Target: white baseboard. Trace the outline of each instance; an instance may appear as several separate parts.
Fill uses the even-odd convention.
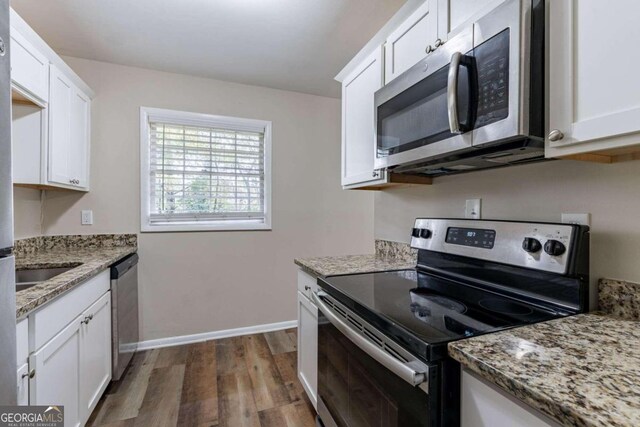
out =
[[[269,332],[297,327],[297,320],[288,321],[275,323],[258,325],[247,327],[217,331],[188,335],[172,337],[144,341],[138,342],[138,350],[146,350],[181,345],[207,341],[216,339]]]

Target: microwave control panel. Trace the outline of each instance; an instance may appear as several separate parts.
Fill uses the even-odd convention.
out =
[[[477,69],[478,95],[475,129],[506,118],[509,114],[509,94],[508,90],[509,82],[509,51],[510,29],[505,30],[475,48],[473,52]]]

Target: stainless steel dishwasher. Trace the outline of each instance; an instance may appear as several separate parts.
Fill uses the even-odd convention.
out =
[[[138,283],[137,264],[139,259],[138,254],[134,253],[111,266],[112,337],[112,380],[119,380],[137,349],[139,337],[138,298]]]

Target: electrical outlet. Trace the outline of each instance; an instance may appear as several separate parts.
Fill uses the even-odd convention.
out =
[[[465,218],[470,219],[481,219],[481,198],[471,199],[466,200],[465,209]]]
[[[81,224],[84,225],[93,225],[93,214],[92,210],[82,210],[81,215]]]
[[[561,213],[561,222],[571,224],[577,224],[590,226],[590,213]]]

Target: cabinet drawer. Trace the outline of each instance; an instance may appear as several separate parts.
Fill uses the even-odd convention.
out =
[[[10,52],[11,70],[11,75],[13,83],[23,92],[44,102],[48,102],[49,82],[49,62],[46,57],[39,52],[31,43],[13,28],[10,28],[11,46]]]
[[[16,332],[17,356],[17,366],[20,366],[28,362],[29,347],[28,336],[28,319],[26,318],[21,320],[17,323]]]
[[[298,291],[311,300],[311,293],[317,291],[318,287],[317,282],[317,278],[299,269],[298,272]]]
[[[109,270],[107,269],[96,276],[79,285],[75,288],[30,316],[30,323],[29,325],[33,342],[33,348],[38,349],[52,338],[74,319],[78,316],[105,293],[110,289],[110,279]]]

